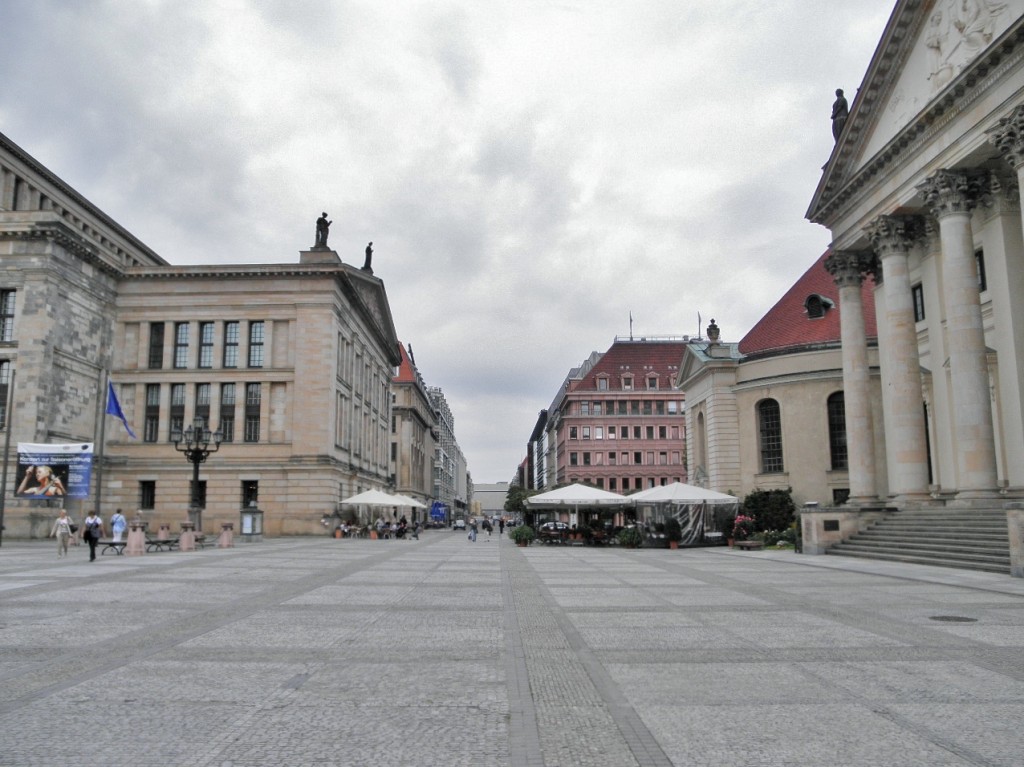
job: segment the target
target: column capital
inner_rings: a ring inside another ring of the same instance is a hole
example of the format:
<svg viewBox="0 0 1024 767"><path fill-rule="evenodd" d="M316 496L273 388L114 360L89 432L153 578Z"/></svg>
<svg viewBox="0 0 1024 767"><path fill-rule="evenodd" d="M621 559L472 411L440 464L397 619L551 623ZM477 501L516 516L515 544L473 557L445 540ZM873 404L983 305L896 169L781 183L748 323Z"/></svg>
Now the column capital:
<svg viewBox="0 0 1024 767"><path fill-rule="evenodd" d="M980 202L992 214L1011 213L1020 211L1020 189L1017 175L990 169L986 174L983 187L981 191Z"/></svg>
<svg viewBox="0 0 1024 767"><path fill-rule="evenodd" d="M1000 119L995 126L985 131L988 136L989 142L997 147L1005 160L1016 170L1020 170L1024 165L1024 105L1019 105L1007 116Z"/></svg>
<svg viewBox="0 0 1024 767"><path fill-rule="evenodd" d="M923 232L923 226L920 217L905 216L881 215L872 220L865 229L875 251L880 258L896 253L906 253Z"/></svg>
<svg viewBox="0 0 1024 767"><path fill-rule="evenodd" d="M916 187L921 194L932 215L939 219L949 215L960 213L970 213L976 206L982 187L983 173L974 170L954 171L944 169L938 171Z"/></svg>
<svg viewBox="0 0 1024 767"><path fill-rule="evenodd" d="M824 262L824 268L832 275L837 286L842 287L859 287L864 280L864 272L869 270L874 258L873 254L859 251L833 251Z"/></svg>

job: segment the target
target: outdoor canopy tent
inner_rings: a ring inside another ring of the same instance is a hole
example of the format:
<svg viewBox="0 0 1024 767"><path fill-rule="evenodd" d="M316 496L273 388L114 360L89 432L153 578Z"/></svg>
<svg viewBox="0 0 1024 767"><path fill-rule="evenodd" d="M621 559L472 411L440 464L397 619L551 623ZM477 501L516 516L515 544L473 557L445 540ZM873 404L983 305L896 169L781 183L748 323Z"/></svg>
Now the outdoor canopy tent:
<svg viewBox="0 0 1024 767"><path fill-rule="evenodd" d="M634 504L631 498L588 485L577 483L526 498L526 504L537 509L568 509L578 513L580 508L604 507L630 507Z"/></svg>
<svg viewBox="0 0 1024 767"><path fill-rule="evenodd" d="M678 519L682 528L682 545L694 545L703 541L708 524L711 506L738 505L739 499L733 496L678 482L674 482L669 484L655 487L632 494L629 498L639 505L686 507L684 514L682 509L677 509L673 515Z"/></svg>

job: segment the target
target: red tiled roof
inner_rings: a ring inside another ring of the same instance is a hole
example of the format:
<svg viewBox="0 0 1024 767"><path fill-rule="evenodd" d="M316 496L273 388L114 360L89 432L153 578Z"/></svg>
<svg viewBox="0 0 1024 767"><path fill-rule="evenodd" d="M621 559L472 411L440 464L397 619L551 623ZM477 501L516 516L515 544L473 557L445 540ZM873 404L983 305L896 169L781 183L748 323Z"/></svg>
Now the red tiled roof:
<svg viewBox="0 0 1024 767"><path fill-rule="evenodd" d="M646 380L652 375L658 375L658 390L672 390L679 366L688 343L680 341L636 340L616 340L610 348L582 379L570 382L570 391L597 391L597 377L608 377L608 391L622 391L622 374L633 374L633 390L646 390Z"/></svg>
<svg viewBox="0 0 1024 767"><path fill-rule="evenodd" d="M395 383L416 383L416 374L405 347L400 341L398 345L400 351L401 359L397 374L392 378Z"/></svg>
<svg viewBox="0 0 1024 767"><path fill-rule="evenodd" d="M840 321L839 291L832 276L823 265L831 251L826 251L764 316L754 326L738 344L739 351L745 355L773 352L793 351L798 348L840 344ZM873 296L874 278L868 277L862 283L861 294L866 336L870 339L877 339L877 328ZM821 318L813 319L808 316L804 302L813 294L817 294L832 301L834 305Z"/></svg>

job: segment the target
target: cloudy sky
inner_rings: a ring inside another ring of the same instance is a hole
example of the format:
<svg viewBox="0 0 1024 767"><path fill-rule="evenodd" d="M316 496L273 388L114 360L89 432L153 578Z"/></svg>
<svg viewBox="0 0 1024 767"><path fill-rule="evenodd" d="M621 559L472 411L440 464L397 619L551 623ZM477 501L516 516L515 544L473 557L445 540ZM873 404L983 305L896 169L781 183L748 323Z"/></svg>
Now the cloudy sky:
<svg viewBox="0 0 1024 767"><path fill-rule="evenodd" d="M511 480L539 411L549 404L569 368L631 331L638 336L694 334L715 317L725 340L738 340L826 248L829 233L803 218L833 144L829 116L836 87L853 99L893 6L894 0L438 0L6 0L0 4L0 129L171 263L289 263L314 242L314 221L323 209L334 220L329 242L344 260L361 266L366 242L374 241L374 272L385 282L400 340L412 347L426 383L443 387L475 482Z"/></svg>

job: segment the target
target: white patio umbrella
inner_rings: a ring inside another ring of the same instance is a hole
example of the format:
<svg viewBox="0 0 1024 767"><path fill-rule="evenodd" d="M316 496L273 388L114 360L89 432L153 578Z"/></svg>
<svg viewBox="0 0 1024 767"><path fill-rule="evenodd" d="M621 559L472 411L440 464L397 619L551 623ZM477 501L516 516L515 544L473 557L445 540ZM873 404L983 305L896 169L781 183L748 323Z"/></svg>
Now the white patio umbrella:
<svg viewBox="0 0 1024 767"><path fill-rule="evenodd" d="M415 508L427 508L427 506L413 498L403 494L396 494L392 496L399 500L398 505L409 506Z"/></svg>
<svg viewBox="0 0 1024 767"><path fill-rule="evenodd" d="M580 508L601 507L624 507L633 505L631 498L588 485L578 483L567 486L526 498L526 505L540 509L570 509L576 514Z"/></svg>
<svg viewBox="0 0 1024 767"><path fill-rule="evenodd" d="M376 489L372 489L350 497L341 501L341 505L351 505L377 507L392 507L404 505L397 497ZM362 512L358 515L362 518Z"/></svg>
<svg viewBox="0 0 1024 767"><path fill-rule="evenodd" d="M679 482L674 482L669 484L646 489L628 496L638 505L685 507L685 516L681 517L682 509L672 514L680 521L682 529L681 545L694 545L703 540L711 517L709 506L715 505L738 504L739 499L733 496Z"/></svg>

